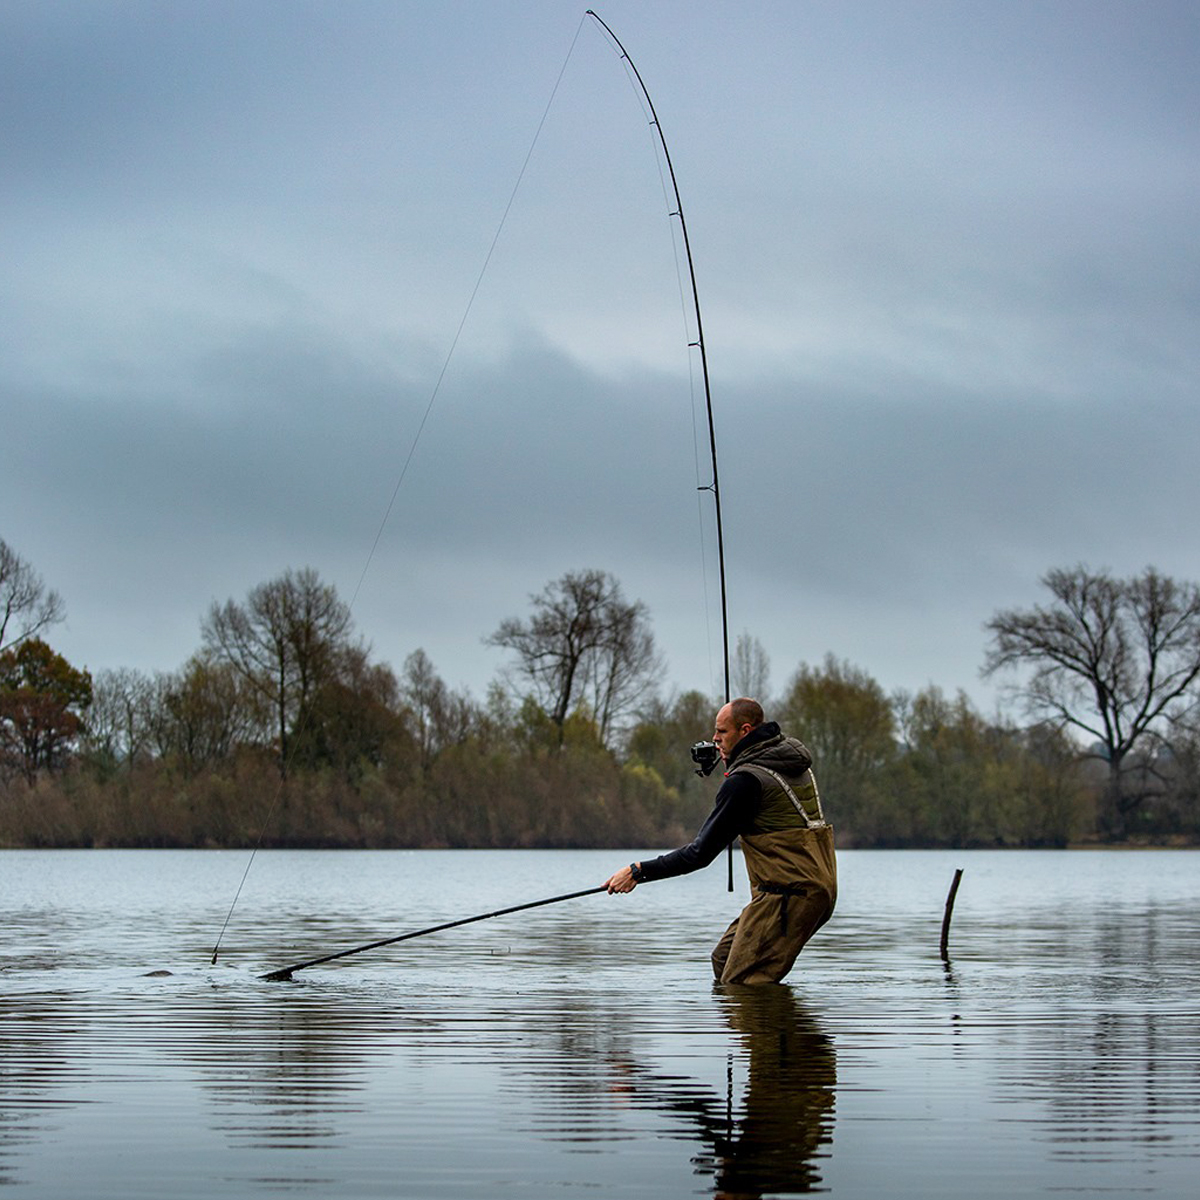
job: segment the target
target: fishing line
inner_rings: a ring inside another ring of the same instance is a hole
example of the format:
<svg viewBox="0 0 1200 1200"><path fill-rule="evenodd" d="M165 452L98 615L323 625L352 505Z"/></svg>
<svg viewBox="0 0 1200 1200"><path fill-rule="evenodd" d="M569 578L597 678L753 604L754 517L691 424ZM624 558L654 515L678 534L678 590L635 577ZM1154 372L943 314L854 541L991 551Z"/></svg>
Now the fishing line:
<svg viewBox="0 0 1200 1200"><path fill-rule="evenodd" d="M586 12L578 25L501 216L436 379L369 550L361 572L348 604L348 610L352 613L412 462L441 390L442 386L473 307L564 77L586 19ZM261 827L212 952L211 964L215 965L223 938L236 908L252 866L283 792L282 780ZM285 776L308 718L306 711L283 767Z"/></svg>
<svg viewBox="0 0 1200 1200"><path fill-rule="evenodd" d="M449 367L525 175L553 105L582 29L585 18L581 18L546 105L481 267L445 358L372 545L353 596L357 597L394 507L396 500L438 396Z"/></svg>

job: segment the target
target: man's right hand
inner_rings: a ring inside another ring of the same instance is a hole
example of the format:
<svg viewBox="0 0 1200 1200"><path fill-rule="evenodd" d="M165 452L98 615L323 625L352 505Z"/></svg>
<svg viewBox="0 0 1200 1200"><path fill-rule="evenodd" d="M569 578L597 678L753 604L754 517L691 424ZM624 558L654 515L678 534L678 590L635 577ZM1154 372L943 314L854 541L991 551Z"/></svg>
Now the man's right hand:
<svg viewBox="0 0 1200 1200"><path fill-rule="evenodd" d="M631 892L638 885L633 877L632 866L624 866L607 880L606 885L609 894L619 894Z"/></svg>

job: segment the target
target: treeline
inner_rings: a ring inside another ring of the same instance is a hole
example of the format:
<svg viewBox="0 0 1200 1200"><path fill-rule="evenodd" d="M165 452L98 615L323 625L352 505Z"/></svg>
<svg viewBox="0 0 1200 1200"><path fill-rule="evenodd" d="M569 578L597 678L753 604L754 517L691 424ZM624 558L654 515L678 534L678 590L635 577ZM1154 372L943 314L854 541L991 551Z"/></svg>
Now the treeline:
<svg viewBox="0 0 1200 1200"><path fill-rule="evenodd" d="M9 846L286 847L666 847L686 841L706 815L718 780L696 777L688 748L709 733L719 699L696 691L663 696L661 665L644 605L627 602L613 576L596 571L569 572L532 599L529 616L504 620L488 640L511 651L510 671L483 699L449 689L421 649L396 669L373 659L336 592L311 570L291 571L205 613L199 649L177 672L79 671L55 652L41 636L62 615L62 602L0 541L0 603L8 599L0 631L0 844ZM1132 680L1139 628L1158 674L1109 689L1160 711L1130 743L1128 714L1067 707L1078 680L1035 670L1021 695L1033 721L983 716L962 693L887 694L866 671L832 657L799 667L767 712L812 748L823 795L843 846L1061 846L1082 840L1190 841L1200 833L1200 752L1177 635L1194 595L1149 574L1107 590L1093 586L1077 613L1076 628L1098 628L1093 607L1102 593L1111 630L1123 629L1120 664ZM734 692L765 695L768 663L757 641L743 636L734 655ZM1010 665L1024 614L1001 613L993 620L989 670ZM1079 570L1059 578L1059 593L1074 595L1062 580L1104 580ZM1106 716L1127 741L1103 744ZM1158 603L1147 633L1145 579ZM1060 612L1041 632L1065 631ZM19 581L25 607L11 601Z"/></svg>

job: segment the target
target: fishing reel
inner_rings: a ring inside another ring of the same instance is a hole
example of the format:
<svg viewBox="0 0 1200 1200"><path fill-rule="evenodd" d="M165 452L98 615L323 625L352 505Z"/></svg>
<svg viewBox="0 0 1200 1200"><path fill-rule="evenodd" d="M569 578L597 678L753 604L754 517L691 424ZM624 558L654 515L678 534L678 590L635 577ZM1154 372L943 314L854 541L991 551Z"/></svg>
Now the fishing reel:
<svg viewBox="0 0 1200 1200"><path fill-rule="evenodd" d="M711 774L720 760L720 753L714 742L708 741L699 741L692 746L690 752L692 760L696 763L696 774L705 777Z"/></svg>

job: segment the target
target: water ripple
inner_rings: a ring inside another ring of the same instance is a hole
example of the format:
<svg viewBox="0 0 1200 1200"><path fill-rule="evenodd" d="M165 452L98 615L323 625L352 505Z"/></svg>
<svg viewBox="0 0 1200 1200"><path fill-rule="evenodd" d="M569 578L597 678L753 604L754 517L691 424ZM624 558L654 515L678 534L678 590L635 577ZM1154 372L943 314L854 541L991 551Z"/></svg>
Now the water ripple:
<svg viewBox="0 0 1200 1200"><path fill-rule="evenodd" d="M221 854L32 855L0 853L7 939L0 962L0 1182L32 1197L249 1196L286 1192L325 1197L554 1195L583 1189L617 1195L782 1195L812 1191L897 1197L968 1192L981 1199L1051 1191L1186 1196L1200 1155L1200 1032L1195 991L1200 890L1190 856L1120 859L1129 906L1111 904L1110 858L985 854L968 860L947 963L936 953L943 892L962 855L843 855L840 911L804 954L789 987L714 989L706 951L739 904L705 875L474 925L268 982L258 976L291 961L513 902L581 887L630 855L267 855L215 967L210 942L243 859Z"/></svg>

